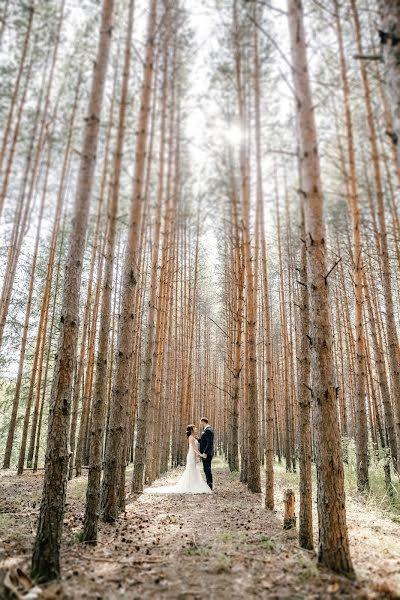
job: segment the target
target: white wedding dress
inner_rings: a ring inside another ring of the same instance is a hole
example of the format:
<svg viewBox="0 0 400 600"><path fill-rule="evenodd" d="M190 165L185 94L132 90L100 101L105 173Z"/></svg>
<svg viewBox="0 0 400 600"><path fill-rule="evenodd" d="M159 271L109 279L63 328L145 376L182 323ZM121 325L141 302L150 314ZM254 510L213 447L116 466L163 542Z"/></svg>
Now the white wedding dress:
<svg viewBox="0 0 400 600"><path fill-rule="evenodd" d="M186 466L185 470L180 478L174 486L151 487L144 490L144 493L153 494L211 494L212 491L203 479L196 463L196 456L198 453L198 442L193 437L189 438L189 443Z"/></svg>

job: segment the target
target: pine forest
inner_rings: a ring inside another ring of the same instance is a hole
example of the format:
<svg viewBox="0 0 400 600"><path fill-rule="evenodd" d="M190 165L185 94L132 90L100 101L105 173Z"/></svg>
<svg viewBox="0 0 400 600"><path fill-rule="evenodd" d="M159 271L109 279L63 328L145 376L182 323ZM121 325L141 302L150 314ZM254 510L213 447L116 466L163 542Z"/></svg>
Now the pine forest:
<svg viewBox="0 0 400 600"><path fill-rule="evenodd" d="M375 600L400 597L400 0L0 0L0 600L146 599L194 600L213 599L326 600L332 598Z"/></svg>

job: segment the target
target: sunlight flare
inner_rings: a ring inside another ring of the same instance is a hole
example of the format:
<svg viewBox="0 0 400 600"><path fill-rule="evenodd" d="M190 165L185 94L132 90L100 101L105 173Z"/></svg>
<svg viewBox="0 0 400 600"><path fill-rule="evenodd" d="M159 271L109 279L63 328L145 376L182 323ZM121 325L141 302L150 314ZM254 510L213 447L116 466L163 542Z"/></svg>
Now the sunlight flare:
<svg viewBox="0 0 400 600"><path fill-rule="evenodd" d="M237 146L242 142L244 135L244 133L242 129L239 125L233 124L226 129L225 134L225 138L227 142L233 146Z"/></svg>

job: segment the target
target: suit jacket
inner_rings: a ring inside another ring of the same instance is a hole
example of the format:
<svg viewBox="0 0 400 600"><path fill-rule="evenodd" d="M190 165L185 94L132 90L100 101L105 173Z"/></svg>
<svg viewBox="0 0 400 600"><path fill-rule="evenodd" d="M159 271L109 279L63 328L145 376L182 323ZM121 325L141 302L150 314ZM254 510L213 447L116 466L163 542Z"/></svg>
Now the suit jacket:
<svg viewBox="0 0 400 600"><path fill-rule="evenodd" d="M199 440L199 449L201 453L207 454L207 457L212 457L214 453L214 433L213 429L209 425L203 432Z"/></svg>

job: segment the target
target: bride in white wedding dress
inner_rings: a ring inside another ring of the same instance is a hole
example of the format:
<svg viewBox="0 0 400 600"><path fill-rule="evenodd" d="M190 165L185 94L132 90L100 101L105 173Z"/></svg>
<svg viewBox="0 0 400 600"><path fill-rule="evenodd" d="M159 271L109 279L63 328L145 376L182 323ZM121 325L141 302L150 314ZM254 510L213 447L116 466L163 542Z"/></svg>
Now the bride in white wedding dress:
<svg viewBox="0 0 400 600"><path fill-rule="evenodd" d="M186 466L185 470L177 483L173 486L166 486L150 488L145 488L144 493L153 494L211 494L212 491L203 479L196 463L196 456L202 456L198 449L198 442L195 436L196 434L196 429L194 425L189 425L186 432L188 439L188 450Z"/></svg>

